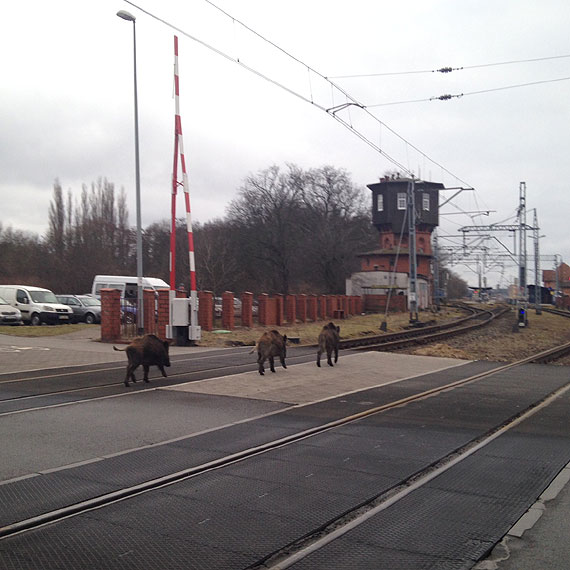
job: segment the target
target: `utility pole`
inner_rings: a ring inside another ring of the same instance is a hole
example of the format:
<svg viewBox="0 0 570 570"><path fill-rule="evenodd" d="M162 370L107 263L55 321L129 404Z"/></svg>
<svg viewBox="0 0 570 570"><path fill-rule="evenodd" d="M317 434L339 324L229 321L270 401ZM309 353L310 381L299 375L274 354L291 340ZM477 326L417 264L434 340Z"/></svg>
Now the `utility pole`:
<svg viewBox="0 0 570 570"><path fill-rule="evenodd" d="M555 267L556 289L555 297L556 299L556 305L554 306L558 306L558 298L560 289L559 272L559 266L560 266L562 262L562 258L560 255L560 263L558 263L558 260L559 254L555 254L555 261L554 259Z"/></svg>
<svg viewBox="0 0 570 570"><path fill-rule="evenodd" d="M412 180L408 184L407 190L408 192L408 218L409 230L408 234L409 248L409 263L410 267L409 282L409 311L410 315L409 322L414 323L418 321L417 281L416 237L416 222L415 199L415 181L412 176Z"/></svg>
<svg viewBox="0 0 570 570"><path fill-rule="evenodd" d="M535 310L537 315L541 315L542 290L540 277L539 273L540 269L539 248L539 231L537 213L536 207L534 210L533 227L534 246L535 268Z"/></svg>
<svg viewBox="0 0 570 570"><path fill-rule="evenodd" d="M521 290L521 298L527 301L526 272L527 255L526 240L526 182L520 182L519 193L519 206L518 210L519 226L519 282Z"/></svg>
<svg viewBox="0 0 570 570"><path fill-rule="evenodd" d="M438 244L437 227L433 233L433 241L434 239L433 248L433 276L434 298L436 309L438 312L440 309L440 296L439 273L439 257Z"/></svg>
<svg viewBox="0 0 570 570"><path fill-rule="evenodd" d="M519 326L524 327L528 325L527 313L528 297L527 293L526 272L527 257L526 236L527 225L526 224L526 184L524 181L519 184L519 207L517 212L519 221L519 296L518 323Z"/></svg>

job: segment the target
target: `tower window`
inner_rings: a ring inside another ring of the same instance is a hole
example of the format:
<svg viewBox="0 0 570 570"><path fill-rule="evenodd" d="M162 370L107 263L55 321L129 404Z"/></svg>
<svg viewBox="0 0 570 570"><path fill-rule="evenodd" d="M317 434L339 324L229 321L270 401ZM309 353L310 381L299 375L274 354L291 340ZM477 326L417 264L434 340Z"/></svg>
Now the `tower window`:
<svg viewBox="0 0 570 570"><path fill-rule="evenodd" d="M429 211L430 209L430 197L428 193L423 193L422 200L422 209L425 211Z"/></svg>
<svg viewBox="0 0 570 570"><path fill-rule="evenodd" d="M377 197L377 211L379 212L383 211L383 194L378 194Z"/></svg>
<svg viewBox="0 0 570 570"><path fill-rule="evenodd" d="M407 197L406 193L398 193L397 196L397 209L400 210L405 210L407 201L406 199Z"/></svg>

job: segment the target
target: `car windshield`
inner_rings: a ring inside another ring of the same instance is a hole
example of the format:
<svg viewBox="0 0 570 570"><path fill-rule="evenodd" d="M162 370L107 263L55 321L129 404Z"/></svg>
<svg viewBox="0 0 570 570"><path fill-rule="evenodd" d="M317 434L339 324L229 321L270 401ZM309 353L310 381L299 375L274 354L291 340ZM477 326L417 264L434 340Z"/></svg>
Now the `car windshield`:
<svg viewBox="0 0 570 570"><path fill-rule="evenodd" d="M100 306L101 304L100 300L97 299L92 297L80 297L81 302L86 306Z"/></svg>
<svg viewBox="0 0 570 570"><path fill-rule="evenodd" d="M39 303L60 303L55 296L51 291L43 290L37 291L30 291L30 294L33 301Z"/></svg>

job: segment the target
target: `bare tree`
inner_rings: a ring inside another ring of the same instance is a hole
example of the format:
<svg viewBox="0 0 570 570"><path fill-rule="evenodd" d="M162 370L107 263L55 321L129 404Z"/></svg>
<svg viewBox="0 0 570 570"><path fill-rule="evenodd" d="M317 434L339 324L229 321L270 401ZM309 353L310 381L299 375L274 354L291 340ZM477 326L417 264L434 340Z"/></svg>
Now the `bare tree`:
<svg viewBox="0 0 570 570"><path fill-rule="evenodd" d="M268 281L269 289L288 294L301 235L297 232L301 198L299 188L291 184L290 178L279 170L279 166L273 166L253 176L249 176L240 190L238 198L231 202L227 210L227 219L240 231L243 247L242 252L248 260L249 273L263 278L264 283Z"/></svg>
<svg viewBox="0 0 570 570"><path fill-rule="evenodd" d="M296 184L300 186L305 213L303 217L302 231L305 238L304 249L307 256L306 263L310 261L316 271L315 277L325 292L330 293L344 291L345 279L357 266L356 253L359 249L375 243L376 236L371 224L369 212L365 205L364 193L362 189L355 186L346 171L329 166L317 169L312 169L303 175L299 170L293 174Z"/></svg>

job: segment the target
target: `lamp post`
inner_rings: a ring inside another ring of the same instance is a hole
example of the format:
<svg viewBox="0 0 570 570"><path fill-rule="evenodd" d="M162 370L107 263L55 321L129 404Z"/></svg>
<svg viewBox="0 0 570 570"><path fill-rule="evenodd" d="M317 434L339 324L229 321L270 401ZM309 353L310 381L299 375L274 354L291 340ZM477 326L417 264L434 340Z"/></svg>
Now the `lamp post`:
<svg viewBox="0 0 570 570"><path fill-rule="evenodd" d="M133 43L134 65L134 107L135 129L135 171L136 193L136 222L137 226L136 239L137 263L137 333L141 335L144 331L143 287L142 282L143 275L142 256L142 235L141 212L140 185L139 137L138 132L138 108L137 85L136 46L136 18L127 11L121 10L117 14L118 17L133 23Z"/></svg>

